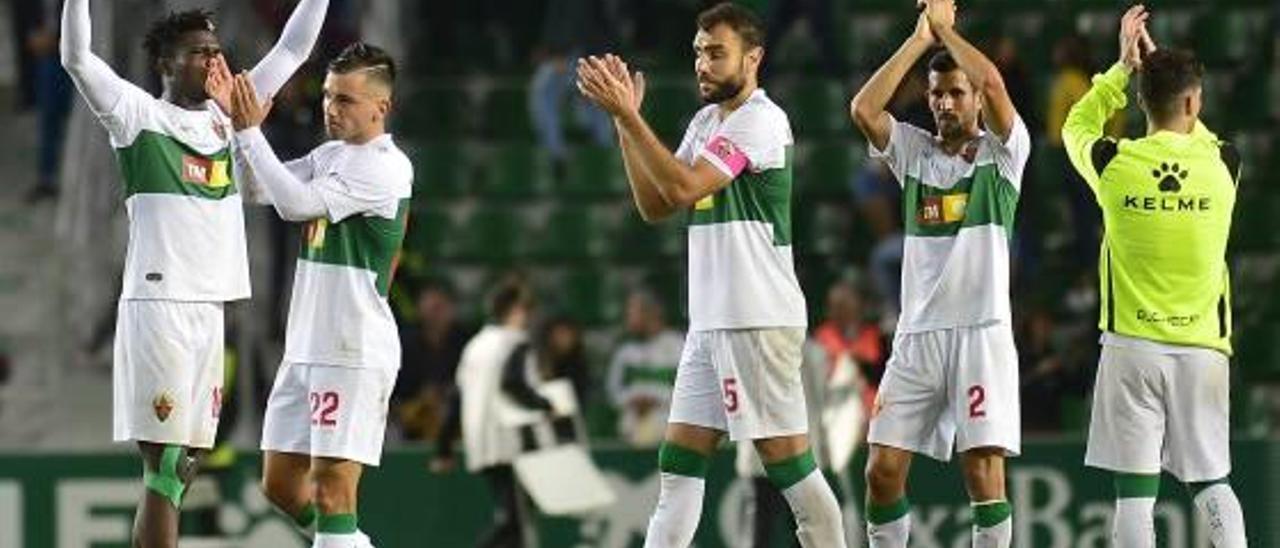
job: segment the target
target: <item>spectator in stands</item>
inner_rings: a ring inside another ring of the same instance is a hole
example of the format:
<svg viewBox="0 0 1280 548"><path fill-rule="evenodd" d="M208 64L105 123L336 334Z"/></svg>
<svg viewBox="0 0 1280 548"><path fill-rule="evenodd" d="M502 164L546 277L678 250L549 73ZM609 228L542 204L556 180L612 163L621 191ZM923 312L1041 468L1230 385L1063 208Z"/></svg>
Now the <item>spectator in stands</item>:
<svg viewBox="0 0 1280 548"><path fill-rule="evenodd" d="M396 418L406 440L435 440L446 412L447 400L455 381L455 374L465 345L471 334L457 319L454 294L448 286L439 282L426 282L417 290L415 300L417 320L404 326L401 331L402 351L402 365L392 397Z"/></svg>
<svg viewBox="0 0 1280 548"><path fill-rule="evenodd" d="M677 366L681 357L684 340L683 334L667 325L662 305L651 291L637 288L628 295L626 303L624 340L615 351L610 361L607 384L610 400L619 413L618 435L633 447L656 447L663 438Z"/></svg>
<svg viewBox="0 0 1280 548"><path fill-rule="evenodd" d="M864 314L862 293L851 281L839 280L829 288L826 298L826 318L813 332L812 339L825 350L828 361L827 377L831 377L846 356L857 369L857 376L865 380L866 389L863 395L865 406L869 413L887 358L885 336L877 324L867 320Z"/></svg>
<svg viewBox="0 0 1280 548"><path fill-rule="evenodd" d="M68 115L70 111L72 83L61 65L58 49L61 6L61 0L43 0L30 2L38 11L35 25L24 30L25 42L22 47L28 52L34 81L35 103L38 114L38 180L28 195L28 202L35 202L56 196L57 192L56 179Z"/></svg>
<svg viewBox="0 0 1280 548"><path fill-rule="evenodd" d="M466 344L457 373L457 393L451 400L448 417L439 437L436 454L430 468L437 473L451 471L455 465L454 442L460 426L466 452L467 471L484 476L489 485L494 502L493 524L479 539L476 546L482 548L503 548L524 546L530 517L527 500L515 476L512 463L519 452L518 440L513 432L502 424L501 417L505 405L512 405L551 412L552 403L537 392L532 381L536 376L532 346L528 333L534 306L533 291L521 277L509 276L494 289L488 300L489 323Z"/></svg>
<svg viewBox="0 0 1280 548"><path fill-rule="evenodd" d="M609 116L574 90L575 72L569 69L576 59L584 55L603 52L610 47L616 26L607 12L607 3L596 0L549 0L546 5L541 43L535 60L537 64L529 91L529 107L539 144L547 150L551 157L556 178L561 180L565 176L568 154L563 125L563 109L568 103L573 109L574 119L589 135L594 144L602 147L611 146L613 142L613 125Z"/></svg>
<svg viewBox="0 0 1280 548"><path fill-rule="evenodd" d="M542 327L538 340L539 368L540 378L544 381L563 379L570 380L581 409L586 409L593 394L582 330L578 323L570 318L561 316L552 318Z"/></svg>

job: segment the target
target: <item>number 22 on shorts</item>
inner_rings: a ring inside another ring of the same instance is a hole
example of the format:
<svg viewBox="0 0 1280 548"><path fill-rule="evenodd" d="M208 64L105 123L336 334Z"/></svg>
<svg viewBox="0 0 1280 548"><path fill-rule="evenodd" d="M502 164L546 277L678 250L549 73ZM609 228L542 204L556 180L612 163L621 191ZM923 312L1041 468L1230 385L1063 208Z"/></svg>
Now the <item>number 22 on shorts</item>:
<svg viewBox="0 0 1280 548"><path fill-rule="evenodd" d="M986 412L984 407L985 401L985 388L981 385L973 385L968 388L969 406L969 418L982 418L986 416Z"/></svg>
<svg viewBox="0 0 1280 548"><path fill-rule="evenodd" d="M311 422L313 426L323 426L327 427L336 425L336 419L334 415L338 409L340 404L340 398L338 393L334 391L326 391L322 392L310 392L311 414Z"/></svg>
<svg viewBox="0 0 1280 548"><path fill-rule="evenodd" d="M723 397L725 408L727 413L735 413L739 408L740 402L737 387L737 380L734 378L723 379Z"/></svg>

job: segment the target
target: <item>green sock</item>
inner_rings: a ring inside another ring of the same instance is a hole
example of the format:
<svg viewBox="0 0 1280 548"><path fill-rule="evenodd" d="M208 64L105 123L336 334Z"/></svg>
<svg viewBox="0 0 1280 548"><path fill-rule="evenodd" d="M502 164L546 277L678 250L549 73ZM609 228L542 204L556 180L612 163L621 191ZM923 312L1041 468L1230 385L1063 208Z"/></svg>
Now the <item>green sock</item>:
<svg viewBox="0 0 1280 548"><path fill-rule="evenodd" d="M1159 492L1160 476L1156 474L1139 474L1117 473L1114 478L1114 482L1117 498L1156 498Z"/></svg>
<svg viewBox="0 0 1280 548"><path fill-rule="evenodd" d="M999 500L997 501L989 501L978 503L976 502L972 504L974 523L981 528L989 528L995 526L1009 518L1011 515L1011 504L1006 500Z"/></svg>
<svg viewBox="0 0 1280 548"><path fill-rule="evenodd" d="M673 443L663 442L659 449L659 468L661 472L695 478L705 478L709 465L709 461L707 457L691 449Z"/></svg>
<svg viewBox="0 0 1280 548"><path fill-rule="evenodd" d="M325 514L321 513L318 517L317 522L317 533L328 534L353 534L357 532L358 528L358 522L356 514L352 513L344 514Z"/></svg>
<svg viewBox="0 0 1280 548"><path fill-rule="evenodd" d="M908 500L905 496L895 502L887 505L879 505L872 503L868 503L867 514L867 521L873 525L880 525L896 521L909 513L910 509L910 505Z"/></svg>
<svg viewBox="0 0 1280 548"><path fill-rule="evenodd" d="M314 503L308 503L293 517L296 525L302 529L308 529L315 525L319 514L317 508Z"/></svg>
<svg viewBox="0 0 1280 548"><path fill-rule="evenodd" d="M806 450L805 452L779 462L764 465L767 477L774 486L783 491L802 480L818 468L811 450Z"/></svg>

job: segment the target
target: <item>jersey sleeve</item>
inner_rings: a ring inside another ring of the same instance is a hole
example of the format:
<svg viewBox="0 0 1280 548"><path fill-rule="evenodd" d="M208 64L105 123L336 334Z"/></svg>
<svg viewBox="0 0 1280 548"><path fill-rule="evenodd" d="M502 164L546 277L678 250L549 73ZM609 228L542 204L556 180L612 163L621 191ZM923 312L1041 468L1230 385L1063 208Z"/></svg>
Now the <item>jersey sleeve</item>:
<svg viewBox="0 0 1280 548"><path fill-rule="evenodd" d="M1003 140L993 132L988 131L985 138L990 141L993 158L999 173L1016 187L1020 188L1025 166L1030 155L1031 145L1031 138L1028 130L1021 116L1016 116L1008 138Z"/></svg>
<svg viewBox="0 0 1280 548"><path fill-rule="evenodd" d="M786 147L791 144L790 129L785 117L764 108L747 105L729 117L699 152L699 157L706 160L722 172L732 178L747 170L754 172L783 167L786 161Z"/></svg>
<svg viewBox="0 0 1280 548"><path fill-rule="evenodd" d="M693 149L693 144L701 113L700 111L691 120L675 153L675 157L683 163L691 166L697 158Z"/></svg>
<svg viewBox="0 0 1280 548"><path fill-rule="evenodd" d="M322 28L328 8L329 0L302 0L294 10L284 28L278 41L273 47L250 72L250 77L258 94L264 99L274 95L292 76L295 72L308 58Z"/></svg>
<svg viewBox="0 0 1280 548"><path fill-rule="evenodd" d="M64 5L61 24L60 50L61 62L90 109L108 131L113 146L118 148L129 146L141 130L148 111L156 99L141 89L119 76L106 62L91 51L92 32L88 0L68 0Z"/></svg>
<svg viewBox="0 0 1280 548"><path fill-rule="evenodd" d="M1091 187L1096 189L1103 169L1108 161L1115 156L1117 148L1115 141L1104 137L1104 128L1111 115L1126 106L1127 100L1125 93L1129 79L1128 71L1122 64L1116 63L1107 72L1094 77L1092 87L1071 109L1062 128L1062 137L1071 163Z"/></svg>
<svg viewBox="0 0 1280 548"><path fill-rule="evenodd" d="M918 158L931 144L933 139L931 135L925 131L910 124L893 119L889 142L883 150L878 150L873 143L868 143L869 156L883 160L897 180L899 185L903 185L907 175L907 169L911 158Z"/></svg>
<svg viewBox="0 0 1280 548"><path fill-rule="evenodd" d="M412 170L406 158L390 151L372 151L365 154L352 155L337 164L326 173L315 173L311 183L324 203L330 220L335 223L357 214L371 215L392 219L396 218L400 199L408 196L408 189L412 183Z"/></svg>

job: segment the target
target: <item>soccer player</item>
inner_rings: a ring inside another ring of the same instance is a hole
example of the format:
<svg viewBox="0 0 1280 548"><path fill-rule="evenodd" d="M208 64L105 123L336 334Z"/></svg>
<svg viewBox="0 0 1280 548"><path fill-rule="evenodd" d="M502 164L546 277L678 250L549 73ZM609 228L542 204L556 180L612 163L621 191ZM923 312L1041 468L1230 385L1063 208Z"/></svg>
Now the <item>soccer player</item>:
<svg viewBox="0 0 1280 548"><path fill-rule="evenodd" d="M1142 5L1131 7L1121 19L1119 60L1104 73L1094 77L1092 89L1071 109L1062 130L1071 161L1097 197L1105 227L1099 260L1101 350L1085 464L1115 473L1116 509L1112 532L1115 545L1122 548L1155 547L1153 513L1162 468L1186 484L1217 548L1241 548L1247 545L1242 510L1227 478L1231 470L1229 439L1229 357L1232 351L1229 277L1225 257L1241 164L1236 148L1220 140L1199 121L1203 69L1191 52L1156 48L1145 28L1149 13ZM1124 108L1130 77L1138 74L1138 99L1147 121L1146 137L1116 140L1103 137L1104 122L1116 111Z"/></svg>
<svg viewBox="0 0 1280 548"><path fill-rule="evenodd" d="M758 87L757 72L764 54L762 26L750 10L723 2L699 14L693 46L700 96L708 105L695 114L675 155L668 151L639 113L645 81L639 72L632 76L623 60L611 55L579 62L579 90L613 116L632 193L642 218L653 222L683 211L689 214L689 331L676 377L666 435L659 452L660 496L649 526L645 547L689 547L700 519L708 460L726 432L733 441L752 440L771 481L782 491L796 517L798 540L806 547L841 547L845 545L838 502L816 465L807 438L808 427L800 367L807 318L804 298L794 272L791 242L792 136L787 115Z"/></svg>
<svg viewBox="0 0 1280 548"><path fill-rule="evenodd" d="M163 91L159 99L119 77L104 61L91 52L89 0L66 0L61 23L61 61L88 105L107 130L120 163L130 224L114 351L114 440L137 442L144 462L144 491L133 530L135 547L176 547L179 509L185 487L195 472L199 456L213 444L220 409L223 375L224 323L223 302L248 299L250 290L241 194L230 169L230 129L226 113L214 105L204 87L209 74L224 63L210 13L198 10L172 14L154 23L145 38L145 48L152 66L160 73ZM249 74L262 92L275 93L310 54L328 7L328 0L301 0L276 45Z"/></svg>
<svg viewBox="0 0 1280 548"><path fill-rule="evenodd" d="M315 522L314 548L362 548L372 545L357 525L357 491L363 465L379 465L389 400L400 364L399 332L386 298L404 234L413 176L412 164L386 131L396 73L393 60L380 48L355 42L331 62L324 84L324 120L329 140L304 157L285 164L278 159L259 128L269 107L261 103L248 76L235 76L231 95L235 153L245 170L283 219L306 224L291 297L284 357L270 395L264 419L262 447L265 453L263 486L269 500L305 528Z"/></svg>
<svg viewBox="0 0 1280 548"><path fill-rule="evenodd" d="M866 473L868 534L872 548L907 547L911 519L905 487L913 452L946 462L954 450L961 454L963 473L973 510L973 547L1008 547L1011 541L1012 517L1005 490L1004 459L1020 452L1018 360L1013 340L1009 296L1009 243L1024 167L1030 151L1030 137L1007 92L997 67L954 30L955 6L951 0L927 0L912 35L855 96L850 105L853 121L869 141L871 155L883 159L903 187L905 234L900 315L892 351L873 409L868 439L871 446ZM896 120L885 109L896 89L917 60L937 44L945 48L928 60L928 101L937 126L936 135Z"/></svg>

